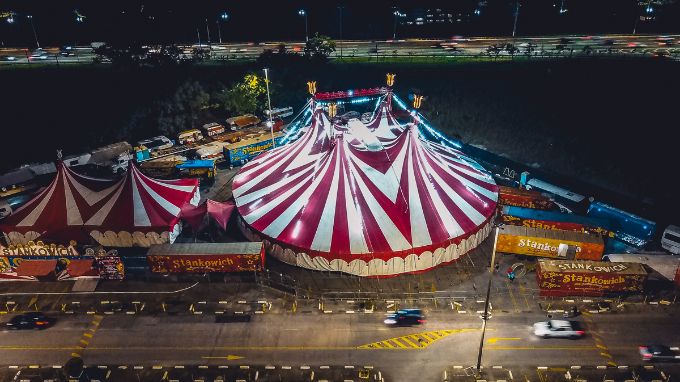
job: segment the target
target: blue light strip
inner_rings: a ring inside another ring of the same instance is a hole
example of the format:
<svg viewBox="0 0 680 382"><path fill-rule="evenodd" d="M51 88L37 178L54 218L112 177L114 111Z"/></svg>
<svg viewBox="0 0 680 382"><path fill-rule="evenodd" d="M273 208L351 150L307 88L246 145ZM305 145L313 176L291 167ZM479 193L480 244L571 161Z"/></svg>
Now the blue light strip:
<svg viewBox="0 0 680 382"><path fill-rule="evenodd" d="M423 115L415 110L419 126L423 126L428 133L442 144L446 146L452 147L457 149L461 149L462 145L455 141L450 139L442 134L428 123ZM396 101L397 105L404 110L412 112L407 106L397 95L393 93L393 100Z"/></svg>
<svg viewBox="0 0 680 382"><path fill-rule="evenodd" d="M317 101L317 104L321 106L325 106L329 104L334 103L339 105L348 104L359 104L369 102L375 99L379 99L383 96L378 96L376 97L367 97L355 98L350 100L342 101L335 101L331 102L327 101Z"/></svg>

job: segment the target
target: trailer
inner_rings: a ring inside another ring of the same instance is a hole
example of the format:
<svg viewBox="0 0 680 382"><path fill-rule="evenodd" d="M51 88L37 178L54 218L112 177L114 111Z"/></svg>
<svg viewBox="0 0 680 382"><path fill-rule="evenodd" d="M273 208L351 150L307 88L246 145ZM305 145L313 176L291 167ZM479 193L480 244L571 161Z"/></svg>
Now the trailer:
<svg viewBox="0 0 680 382"><path fill-rule="evenodd" d="M549 230L508 225L499 228L496 248L497 252L520 255L553 258L585 260L600 260L604 251L604 243L601 236L584 233L558 230Z"/></svg>
<svg viewBox="0 0 680 382"><path fill-rule="evenodd" d="M556 207L552 200L547 196L539 192L514 188L513 187L499 186L499 204L513 206L545 210L551 210L556 208Z"/></svg>
<svg viewBox="0 0 680 382"><path fill-rule="evenodd" d="M666 281L674 281L679 268L680 268L680 257L661 253L646 252L644 253L620 254L607 254L603 256L603 261L608 261L614 263L626 262L631 263L640 263L650 268L654 273L650 273L651 278L656 273Z"/></svg>
<svg viewBox="0 0 680 382"><path fill-rule="evenodd" d="M579 232L594 234L598 234L606 238L613 238L615 235L614 222L607 219L591 217L555 211L547 211L511 206L502 206L501 213L502 222L505 224L534 228L552 230L561 230Z"/></svg>
<svg viewBox="0 0 680 382"><path fill-rule="evenodd" d="M226 145L224 147L224 157L227 163L231 166L240 166L251 160L261 153L272 148L272 135L269 133L264 133L247 138L235 143ZM275 146L279 146L285 137L285 135L281 132L273 132Z"/></svg>
<svg viewBox="0 0 680 382"><path fill-rule="evenodd" d="M648 273L640 263L617 263L570 260L539 260L536 267L536 276L541 296L555 296L559 297L574 296L606 296L622 294L635 294L643 292Z"/></svg>

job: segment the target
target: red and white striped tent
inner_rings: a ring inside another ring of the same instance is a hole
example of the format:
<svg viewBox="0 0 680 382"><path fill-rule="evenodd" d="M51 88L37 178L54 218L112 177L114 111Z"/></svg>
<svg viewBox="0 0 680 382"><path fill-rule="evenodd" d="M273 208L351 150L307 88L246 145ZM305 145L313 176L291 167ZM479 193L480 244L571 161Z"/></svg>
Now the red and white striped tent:
<svg viewBox="0 0 680 382"><path fill-rule="evenodd" d="M386 276L423 271L458 258L481 243L489 234L497 200L497 187L492 177L481 166L459 151L421 139L415 125L399 125L390 114L389 106L377 112L374 120L365 125L357 120L350 120L347 126L333 126L322 109L315 109L309 130L296 142L264 153L243 167L232 183L242 231L252 240L264 240L269 252L284 262L315 270L338 271L364 276Z"/></svg>
<svg viewBox="0 0 680 382"><path fill-rule="evenodd" d="M173 242L180 230L179 218L182 207L186 202L197 206L200 197L197 179L159 180L144 176L132 162L127 174L118 181L98 179L77 174L60 162L57 166L57 176L47 188L8 217L0 221L0 229L4 234L9 244L24 244L37 239L47 242L66 243L72 240L85 244L93 238L102 245L119 247L144 246Z"/></svg>
<svg viewBox="0 0 680 382"><path fill-rule="evenodd" d="M160 180L146 176L131 162L125 177L116 183L109 199L95 212L84 223L92 237L101 245L112 247L129 247L136 246L147 247L153 244L172 243L181 231L180 217L183 206L187 203L197 207L200 197L197 179Z"/></svg>
<svg viewBox="0 0 680 382"><path fill-rule="evenodd" d="M58 162L56 176L49 186L6 218L0 220L0 230L10 244L25 244L30 241L38 239L48 242L67 243L71 240L82 242L89 241L89 236L83 226L85 221L110 197L114 189L115 181L94 178L78 174L65 166L62 162Z"/></svg>

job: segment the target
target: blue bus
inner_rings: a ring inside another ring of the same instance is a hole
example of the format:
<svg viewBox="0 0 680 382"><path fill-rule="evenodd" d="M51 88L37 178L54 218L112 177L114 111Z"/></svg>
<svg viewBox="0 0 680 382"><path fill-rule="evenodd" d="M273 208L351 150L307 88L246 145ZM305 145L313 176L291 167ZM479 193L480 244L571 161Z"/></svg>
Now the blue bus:
<svg viewBox="0 0 680 382"><path fill-rule="evenodd" d="M656 223L600 202L593 202L588 209L587 215L592 217L608 219L616 223L616 238L626 243L638 247L642 247L652 240L656 227Z"/></svg>

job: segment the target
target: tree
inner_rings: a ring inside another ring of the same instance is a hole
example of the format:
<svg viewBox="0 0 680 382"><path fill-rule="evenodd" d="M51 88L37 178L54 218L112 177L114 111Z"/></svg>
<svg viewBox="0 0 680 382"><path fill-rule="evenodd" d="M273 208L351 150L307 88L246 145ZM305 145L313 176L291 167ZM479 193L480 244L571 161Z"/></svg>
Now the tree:
<svg viewBox="0 0 680 382"><path fill-rule="evenodd" d="M200 115L209 107L210 101L210 97L201 84L195 81L187 81L178 87L174 95L168 99L160 102L157 106L158 110L157 122L159 131L164 134L173 136L181 131L193 128Z"/></svg>
<svg viewBox="0 0 680 382"><path fill-rule="evenodd" d="M216 98L226 113L233 115L239 115L249 113L258 113L264 109L265 102L266 88L265 79L255 74L247 74L241 81L235 84L230 88L222 91Z"/></svg>
<svg viewBox="0 0 680 382"><path fill-rule="evenodd" d="M511 57L514 61L514 56L519 50L514 44L508 43L507 45L506 43L505 49L511 56Z"/></svg>
<svg viewBox="0 0 680 382"><path fill-rule="evenodd" d="M524 52L527 57L527 59L530 59L534 51L535 51L536 45L530 42L526 44L526 45L524 48Z"/></svg>
<svg viewBox="0 0 680 382"><path fill-rule="evenodd" d="M305 46L304 51L305 56L316 59L325 60L336 50L336 43L330 37L318 34L317 32L314 36L307 41Z"/></svg>

